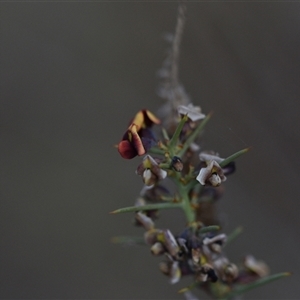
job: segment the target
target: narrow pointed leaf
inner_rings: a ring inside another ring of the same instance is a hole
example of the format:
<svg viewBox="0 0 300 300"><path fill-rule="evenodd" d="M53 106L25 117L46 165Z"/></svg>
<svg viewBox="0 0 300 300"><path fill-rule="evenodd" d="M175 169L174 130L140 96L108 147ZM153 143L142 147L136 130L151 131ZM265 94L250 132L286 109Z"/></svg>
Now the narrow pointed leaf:
<svg viewBox="0 0 300 300"><path fill-rule="evenodd" d="M170 164L168 163L160 163L159 166L160 168L166 170L170 169Z"/></svg>
<svg viewBox="0 0 300 300"><path fill-rule="evenodd" d="M170 141L169 145L169 149L172 150L176 144L179 138L181 132L184 125L187 122L188 118L186 114L185 116L183 116L174 133Z"/></svg>
<svg viewBox="0 0 300 300"><path fill-rule="evenodd" d="M170 139L168 134L165 128L163 128L162 131L163 136L166 141L169 141Z"/></svg>
<svg viewBox="0 0 300 300"><path fill-rule="evenodd" d="M225 167L228 164L233 161L237 158L243 154L248 152L250 149L251 148L246 148L244 149L239 151L230 156L225 159L219 164L221 167Z"/></svg>
<svg viewBox="0 0 300 300"><path fill-rule="evenodd" d="M199 298L194 295L191 291L186 291L185 293L184 291L184 296L186 300L199 300Z"/></svg>
<svg viewBox="0 0 300 300"><path fill-rule="evenodd" d="M111 242L115 244L130 245L144 245L146 244L144 239L143 237L133 236L118 236L111 238Z"/></svg>
<svg viewBox="0 0 300 300"><path fill-rule="evenodd" d="M151 148L147 151L150 153L160 155L164 155L165 153L165 151L161 149L156 146Z"/></svg>
<svg viewBox="0 0 300 300"><path fill-rule="evenodd" d="M204 128L207 123L211 117L212 116L212 112L205 117L194 131L190 135L184 144L182 149L181 149L177 155L178 157L182 158L182 157L190 146L194 141L200 133Z"/></svg>
<svg viewBox="0 0 300 300"><path fill-rule="evenodd" d="M200 229L199 232L201 234L202 234L214 231L218 231L222 228L220 226L216 225L212 225L210 226L206 226Z"/></svg>
<svg viewBox="0 0 300 300"><path fill-rule="evenodd" d="M188 192L192 189L198 184L200 185L198 181L196 179L192 179L185 187L185 188ZM202 185L199 189L199 195L203 187Z"/></svg>
<svg viewBox="0 0 300 300"><path fill-rule="evenodd" d="M157 204L152 204L141 206L137 206L127 207L115 210L115 211L110 212L110 214L114 214L132 212L141 211L154 210L158 210L175 208L182 207L182 204L180 203L161 203Z"/></svg>
<svg viewBox="0 0 300 300"><path fill-rule="evenodd" d="M238 227L232 232L227 236L227 240L223 247L224 247L233 241L243 232L243 228L240 226Z"/></svg>
<svg viewBox="0 0 300 300"><path fill-rule="evenodd" d="M253 289L264 285L272 282L276 280L280 279L284 277L290 276L291 274L287 272L283 272L285 273L280 273L268 276L269 277L265 277L248 284L237 286L239 287L234 288L232 292L226 296L223 300L228 300L232 299L237 296L249 291Z"/></svg>
<svg viewBox="0 0 300 300"><path fill-rule="evenodd" d="M170 202L174 201L174 199L175 197L162 196L159 198L163 201Z"/></svg>
<svg viewBox="0 0 300 300"><path fill-rule="evenodd" d="M202 185L198 184L199 185L195 185L191 192L191 203L193 204L197 204L199 199L198 199L203 187Z"/></svg>
<svg viewBox="0 0 300 300"><path fill-rule="evenodd" d="M179 291L177 292L181 294L191 290L197 286L198 284L198 282L193 282L193 283L186 287L179 290Z"/></svg>

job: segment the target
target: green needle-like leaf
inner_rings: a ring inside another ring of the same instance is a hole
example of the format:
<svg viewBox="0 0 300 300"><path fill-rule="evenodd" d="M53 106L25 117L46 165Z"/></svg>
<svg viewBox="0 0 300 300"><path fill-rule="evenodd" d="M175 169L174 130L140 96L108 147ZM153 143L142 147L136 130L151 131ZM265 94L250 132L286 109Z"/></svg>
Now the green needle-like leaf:
<svg viewBox="0 0 300 300"><path fill-rule="evenodd" d="M200 185L200 184L197 180L193 179L185 186L185 188L188 192L198 184ZM199 193L201 192L202 186L199 188Z"/></svg>
<svg viewBox="0 0 300 300"><path fill-rule="evenodd" d="M170 163L160 163L159 166L160 168L165 170L170 169Z"/></svg>
<svg viewBox="0 0 300 300"><path fill-rule="evenodd" d="M281 278L286 277L292 275L288 272L282 272L284 273L280 273L272 275L259 279L254 282L236 287L222 300L228 300L232 299L237 296L249 291L253 289L264 285L272 282Z"/></svg>
<svg viewBox="0 0 300 300"><path fill-rule="evenodd" d="M186 115L184 116L183 116L174 133L170 141L169 146L169 150L173 150L173 149L175 146L179 138L179 136L185 123L186 123L188 119L187 115Z"/></svg>
<svg viewBox="0 0 300 300"><path fill-rule="evenodd" d="M141 206L137 206L127 207L115 210L115 211L110 212L110 214L114 214L123 213L140 211L155 210L169 209L173 208L177 208L182 207L182 203L171 203L167 202L169 203L164 203L152 204Z"/></svg>
<svg viewBox="0 0 300 300"><path fill-rule="evenodd" d="M199 232L201 234L203 234L209 232L215 231L219 231L221 227L217 225L212 225L210 226L206 226L200 229Z"/></svg>
<svg viewBox="0 0 300 300"><path fill-rule="evenodd" d="M159 148L155 146L148 150L149 153L160 155L164 155L165 153L165 151L161 149L160 150Z"/></svg>
<svg viewBox="0 0 300 300"><path fill-rule="evenodd" d="M199 283L198 282L194 282L187 287L181 289L177 292L181 294L189 291L196 287Z"/></svg>
<svg viewBox="0 0 300 300"><path fill-rule="evenodd" d="M230 156L225 159L219 164L221 167L225 167L228 164L233 161L237 158L243 154L248 152L250 149L251 148L246 148L244 149L239 151Z"/></svg>
<svg viewBox="0 0 300 300"><path fill-rule="evenodd" d="M190 135L187 139L182 148L177 155L177 156L181 158L185 153L192 143L197 137L203 129L211 117L212 116L212 112L205 117L198 126Z"/></svg>
<svg viewBox="0 0 300 300"><path fill-rule="evenodd" d="M143 237L133 236L116 236L111 238L111 242L115 244L130 245L144 245L146 244L144 239Z"/></svg>
<svg viewBox="0 0 300 300"><path fill-rule="evenodd" d="M162 133L165 140L168 141L170 140L169 136L165 128L162 128Z"/></svg>
<svg viewBox="0 0 300 300"><path fill-rule="evenodd" d="M224 247L233 241L243 232L243 228L240 226L238 227L232 232L227 236L227 240L225 244L222 246Z"/></svg>

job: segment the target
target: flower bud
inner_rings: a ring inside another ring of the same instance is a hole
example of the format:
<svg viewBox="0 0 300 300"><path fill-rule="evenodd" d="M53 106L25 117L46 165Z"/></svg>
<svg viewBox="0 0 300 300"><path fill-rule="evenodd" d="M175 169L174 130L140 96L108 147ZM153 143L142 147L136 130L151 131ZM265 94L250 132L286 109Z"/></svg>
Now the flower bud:
<svg viewBox="0 0 300 300"><path fill-rule="evenodd" d="M152 244L151 251L151 253L156 256L163 254L165 251L164 247L163 246L160 242L156 242L153 246Z"/></svg>
<svg viewBox="0 0 300 300"><path fill-rule="evenodd" d="M244 260L244 265L246 268L246 269L259 276L260 277L264 277L268 275L269 273L269 267L262 261L257 260L251 255L247 255Z"/></svg>
<svg viewBox="0 0 300 300"><path fill-rule="evenodd" d="M181 172L183 169L183 165L182 161L179 157L175 156L174 156L171 163L171 167L177 172Z"/></svg>
<svg viewBox="0 0 300 300"><path fill-rule="evenodd" d="M227 282L231 282L235 280L238 276L239 271L236 265L232 263L230 263L226 265L224 269L224 273L222 277L223 280Z"/></svg>

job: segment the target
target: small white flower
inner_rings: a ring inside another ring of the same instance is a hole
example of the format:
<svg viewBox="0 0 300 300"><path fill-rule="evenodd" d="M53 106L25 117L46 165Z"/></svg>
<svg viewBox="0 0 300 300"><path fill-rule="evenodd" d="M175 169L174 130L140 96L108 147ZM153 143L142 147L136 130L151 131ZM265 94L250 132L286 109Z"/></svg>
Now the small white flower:
<svg viewBox="0 0 300 300"><path fill-rule="evenodd" d="M199 155L200 160L206 162L208 162L212 160L216 161L219 165L224 159L220 157L219 156L217 153L201 152Z"/></svg>
<svg viewBox="0 0 300 300"><path fill-rule="evenodd" d="M152 174L150 169L145 169L142 176L143 176L144 183L147 185L151 185L153 184L149 182L152 182Z"/></svg>
<svg viewBox="0 0 300 300"><path fill-rule="evenodd" d="M159 166L156 160L149 155L148 155L144 157L142 164L139 165L136 171L137 174L141 176L146 186L152 186L160 180L166 178L167 174L167 172L159 167Z"/></svg>
<svg viewBox="0 0 300 300"><path fill-rule="evenodd" d="M226 176L224 174L222 169L219 165L215 160L213 160L207 163L207 167L203 168L201 168L196 180L200 182L201 185L206 185L206 184L214 186L218 186L222 183L221 182L226 180Z"/></svg>
<svg viewBox="0 0 300 300"><path fill-rule="evenodd" d="M184 115L186 115L187 114L189 119L194 122L205 118L205 115L201 113L201 109L199 106L195 106L191 103L186 106L180 105L177 109L179 114Z"/></svg>
<svg viewBox="0 0 300 300"><path fill-rule="evenodd" d="M210 244L218 242L223 244L224 243L226 242L227 238L226 234L220 234L218 235L217 235L211 238L208 237L204 238L203 243L205 245L210 245Z"/></svg>
<svg viewBox="0 0 300 300"><path fill-rule="evenodd" d="M217 255L220 253L221 253L222 247L222 245L226 242L227 238L228 237L224 234L220 234L213 237L205 237L203 241L203 250L204 254L208 257L215 258L217 253Z"/></svg>

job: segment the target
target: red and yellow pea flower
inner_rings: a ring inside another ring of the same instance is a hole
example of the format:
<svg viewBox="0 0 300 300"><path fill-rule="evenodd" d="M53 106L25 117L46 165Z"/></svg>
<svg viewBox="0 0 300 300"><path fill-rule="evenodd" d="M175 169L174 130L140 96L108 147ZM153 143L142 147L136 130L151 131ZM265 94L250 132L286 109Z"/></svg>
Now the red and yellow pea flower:
<svg viewBox="0 0 300 300"><path fill-rule="evenodd" d="M152 113L148 110L143 109L139 111L135 116L123 137L121 142L118 145L118 150L121 156L126 159L131 159L138 155L139 156L143 155L152 147L155 140L151 130L150 129L153 124L160 124L160 120Z"/></svg>

